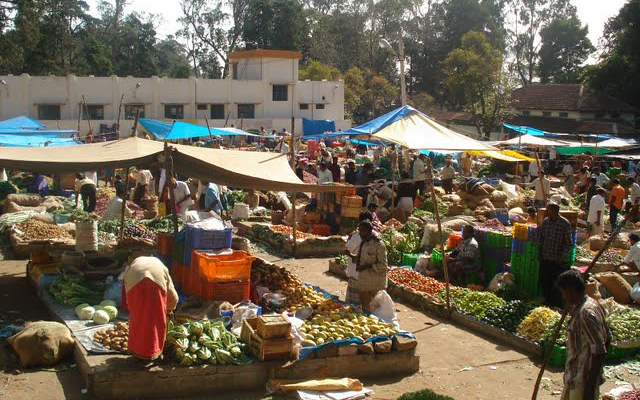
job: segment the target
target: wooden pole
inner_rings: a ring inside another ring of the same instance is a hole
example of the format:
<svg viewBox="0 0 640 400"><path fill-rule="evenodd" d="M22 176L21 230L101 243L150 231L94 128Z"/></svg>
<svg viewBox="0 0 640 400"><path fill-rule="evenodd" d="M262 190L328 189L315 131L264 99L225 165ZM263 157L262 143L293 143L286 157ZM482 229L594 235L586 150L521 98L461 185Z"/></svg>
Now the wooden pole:
<svg viewBox="0 0 640 400"><path fill-rule="evenodd" d="M546 208L547 202L547 194L544 187L544 177L541 177L542 171L541 163L537 152L535 152L535 155L538 168L538 178L541 186L541 190L543 195L543 204Z"/></svg>
<svg viewBox="0 0 640 400"><path fill-rule="evenodd" d="M91 121L84 95L82 95L82 100L85 112L86 112L86 115L89 128L89 133L87 134L93 135Z"/></svg>
<svg viewBox="0 0 640 400"><path fill-rule="evenodd" d="M450 296L450 284L447 259L445 252L445 240L443 236L441 221L438 208L438 202L433 181L433 170L430 157L427 157L426 167L427 177L427 184L430 185L431 196L434 209L434 216L436 220L438 230L439 240L441 246L445 284L446 296L446 305L449 315L451 311Z"/></svg>
<svg viewBox="0 0 640 400"><path fill-rule="evenodd" d="M139 116L140 110L138 109L137 108L136 113L133 129L131 137L137 137L137 129Z"/></svg>
<svg viewBox="0 0 640 400"><path fill-rule="evenodd" d="M118 110L118 114L117 121L116 125L117 139L120 139L120 123L122 108L123 104L124 94L122 94L119 105Z"/></svg>
<svg viewBox="0 0 640 400"><path fill-rule="evenodd" d="M205 122L208 129L209 137L212 143L212 147L213 145L213 137L211 131L209 122L207 117L205 114Z"/></svg>
<svg viewBox="0 0 640 400"><path fill-rule="evenodd" d="M294 258L297 252L297 233L296 204L296 197L295 193L294 193L292 205L292 209L293 215L292 222L293 220L292 227L293 247L292 246L293 254Z"/></svg>
<svg viewBox="0 0 640 400"><path fill-rule="evenodd" d="M119 239L119 243L122 245L124 238L125 213L126 206L128 197L130 168L128 166L125 171L125 187L123 195L123 202L121 211L120 226Z"/></svg>
<svg viewBox="0 0 640 400"><path fill-rule="evenodd" d="M173 159L171 155L172 149L168 145L166 141L164 145L165 161L165 168L167 172L167 179L169 182L169 190L170 198L173 202L170 202L173 224L174 224L174 235L178 235L178 217L176 211L176 199L173 185L171 184L171 180L174 176L173 165Z"/></svg>
<svg viewBox="0 0 640 400"><path fill-rule="evenodd" d="M602 247L595 256L589 266L582 275L583 279L585 279L600 257L609 247L613 241L621 231L622 227L626 225L630 218L638 212L639 205L634 205L630 211L626 215L621 224L616 227ZM540 383L549 360L553 348L559 335L560 330L569 310L565 308L558 323L555 328L552 337L549 349L544 359L542 364L534 386L534 390L532 396L532 400L536 400Z"/></svg>
<svg viewBox="0 0 640 400"><path fill-rule="evenodd" d="M292 129L291 133L290 160L290 164L293 170L294 168L295 170L295 161L296 157L295 144L296 142L294 124L294 117L292 117L292 125L291 123ZM283 139L286 140L286 138Z"/></svg>

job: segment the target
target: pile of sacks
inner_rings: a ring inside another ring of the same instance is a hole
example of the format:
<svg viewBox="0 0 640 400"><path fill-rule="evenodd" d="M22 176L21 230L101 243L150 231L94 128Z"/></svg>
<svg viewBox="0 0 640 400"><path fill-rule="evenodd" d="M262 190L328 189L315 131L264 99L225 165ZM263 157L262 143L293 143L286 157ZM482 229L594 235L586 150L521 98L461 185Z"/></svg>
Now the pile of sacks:
<svg viewBox="0 0 640 400"><path fill-rule="evenodd" d="M64 208L64 204L65 198L60 196L50 196L42 197L37 194L11 194L6 197L3 209L3 213L12 213L24 211L34 210L38 212L51 212L65 209Z"/></svg>
<svg viewBox="0 0 640 400"><path fill-rule="evenodd" d="M524 207L524 197L521 190L516 186L500 181L498 188L488 184L484 183L478 185L469 193L463 190L459 190L457 194L445 195L441 196L441 200L449 205L448 216L469 215L481 215L487 217L497 210L504 210L518 206Z"/></svg>

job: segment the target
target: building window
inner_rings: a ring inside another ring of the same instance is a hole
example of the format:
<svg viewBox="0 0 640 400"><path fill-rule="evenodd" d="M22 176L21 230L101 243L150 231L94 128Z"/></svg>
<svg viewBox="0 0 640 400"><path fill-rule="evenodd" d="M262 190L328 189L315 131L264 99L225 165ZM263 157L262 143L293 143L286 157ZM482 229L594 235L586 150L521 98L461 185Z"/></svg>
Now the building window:
<svg viewBox="0 0 640 400"><path fill-rule="evenodd" d="M104 105L87 105L79 104L82 111L82 119L100 120L104 120Z"/></svg>
<svg viewBox="0 0 640 400"><path fill-rule="evenodd" d="M318 110L322 110L325 109L325 104L316 104L315 108Z"/></svg>
<svg viewBox="0 0 640 400"><path fill-rule="evenodd" d="M165 105L165 112L164 114L166 119L183 119L184 117L184 106L182 105Z"/></svg>
<svg viewBox="0 0 640 400"><path fill-rule="evenodd" d="M60 105L38 105L38 120L60 120L61 113L61 109Z"/></svg>
<svg viewBox="0 0 640 400"><path fill-rule="evenodd" d="M272 90L272 101L287 101L288 99L288 85L273 85Z"/></svg>
<svg viewBox="0 0 640 400"><path fill-rule="evenodd" d="M300 104L299 105L299 109L302 110L309 110L309 104L307 103L302 103Z"/></svg>
<svg viewBox="0 0 640 400"><path fill-rule="evenodd" d="M211 107L211 119L225 119L225 115L224 104L212 104Z"/></svg>
<svg viewBox="0 0 640 400"><path fill-rule="evenodd" d="M544 117L550 117L552 116L552 112L548 111L543 111L542 114Z"/></svg>
<svg viewBox="0 0 640 400"><path fill-rule="evenodd" d="M559 117L566 118L568 117L568 112L559 112Z"/></svg>
<svg viewBox="0 0 640 400"><path fill-rule="evenodd" d="M128 120L134 120L136 116L137 112L139 117L140 118L145 118L145 106L143 105L125 105L125 119Z"/></svg>
<svg viewBox="0 0 640 400"><path fill-rule="evenodd" d="M239 63L235 62L233 63L232 64L232 79L237 80L238 78L238 64Z"/></svg>
<svg viewBox="0 0 640 400"><path fill-rule="evenodd" d="M255 105L253 104L238 104L238 118L248 119L252 119L255 118Z"/></svg>
<svg viewBox="0 0 640 400"><path fill-rule="evenodd" d="M528 110L522 110L521 113L522 116L530 116L530 111Z"/></svg>
<svg viewBox="0 0 640 400"><path fill-rule="evenodd" d="M199 103L197 106L197 110L200 111L206 111L208 108L208 104Z"/></svg>

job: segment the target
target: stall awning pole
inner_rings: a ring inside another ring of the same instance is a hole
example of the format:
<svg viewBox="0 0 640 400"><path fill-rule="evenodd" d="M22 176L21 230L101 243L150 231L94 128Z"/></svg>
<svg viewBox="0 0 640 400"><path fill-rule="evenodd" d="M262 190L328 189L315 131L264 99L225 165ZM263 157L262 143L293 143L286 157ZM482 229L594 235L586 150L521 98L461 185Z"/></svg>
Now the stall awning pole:
<svg viewBox="0 0 640 400"><path fill-rule="evenodd" d="M119 238L119 242L121 246L123 244L124 236L125 213L128 196L129 187L129 183L130 179L129 180L130 168L127 166L125 174L126 175L125 180L125 187L123 195L123 202L121 210L120 227Z"/></svg>

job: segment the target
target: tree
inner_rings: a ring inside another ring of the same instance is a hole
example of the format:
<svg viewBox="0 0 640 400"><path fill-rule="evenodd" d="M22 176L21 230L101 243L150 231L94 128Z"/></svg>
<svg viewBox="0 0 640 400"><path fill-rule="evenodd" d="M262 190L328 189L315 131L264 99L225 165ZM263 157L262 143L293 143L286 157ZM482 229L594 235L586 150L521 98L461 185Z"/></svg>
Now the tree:
<svg viewBox="0 0 640 400"><path fill-rule="evenodd" d="M582 27L578 17L573 17L566 19L555 19L542 29L540 33L542 43L539 53L539 75L542 83L574 83L578 81L582 65L595 49L588 37L588 26Z"/></svg>
<svg viewBox="0 0 640 400"><path fill-rule="evenodd" d="M173 78L187 78L191 76L192 70L184 50L184 46L176 41L174 37L170 35L164 40L160 42L155 46L156 58L156 63L159 76L167 76Z"/></svg>
<svg viewBox="0 0 640 400"><path fill-rule="evenodd" d="M301 50L305 45L308 35L308 27L306 22L302 4L296 0L252 0L244 17L242 37L246 48L294 50Z"/></svg>
<svg viewBox="0 0 640 400"><path fill-rule="evenodd" d="M629 0L620 10L617 16L610 18L604 29L602 42L604 50L600 57L600 61L597 65L587 68L582 80L593 87L604 91L613 96L621 99L636 107L640 108L640 2L636 0Z"/></svg>
<svg viewBox="0 0 640 400"><path fill-rule="evenodd" d="M514 23L510 33L516 71L523 85L532 83L537 69L540 46L539 34L546 22L559 18L568 18L575 17L576 10L569 0L509 0L511 12L514 16Z"/></svg>
<svg viewBox="0 0 640 400"><path fill-rule="evenodd" d="M335 68L314 60L310 62L307 66L300 68L299 73L299 80L306 80L308 79L314 81L328 80L333 81L340 79L341 75L340 71L336 68Z"/></svg>
<svg viewBox="0 0 640 400"><path fill-rule="evenodd" d="M450 92L452 103L462 107L473 115L474 122L479 134L488 137L492 129L503 121L509 109L510 86L506 80L506 75L502 71L502 56L499 51L493 48L483 33L472 31L463 35L460 47L450 52L444 62L444 67L446 75L446 84Z"/></svg>

